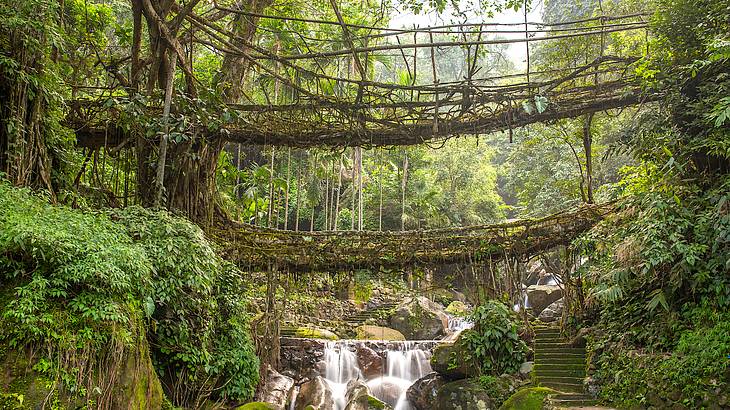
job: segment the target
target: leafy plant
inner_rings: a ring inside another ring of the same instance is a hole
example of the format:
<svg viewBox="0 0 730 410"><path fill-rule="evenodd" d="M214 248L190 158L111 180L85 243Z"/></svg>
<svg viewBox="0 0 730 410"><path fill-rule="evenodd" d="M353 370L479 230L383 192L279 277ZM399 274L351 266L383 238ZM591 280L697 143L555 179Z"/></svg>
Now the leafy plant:
<svg viewBox="0 0 730 410"><path fill-rule="evenodd" d="M461 338L471 357L478 365L483 374L499 375L503 373L512 373L517 371L524 360L527 349L526 344L519 338L517 321L512 312L507 306L500 302L492 300L486 304L478 306L468 318L474 323L474 328L461 334Z"/></svg>

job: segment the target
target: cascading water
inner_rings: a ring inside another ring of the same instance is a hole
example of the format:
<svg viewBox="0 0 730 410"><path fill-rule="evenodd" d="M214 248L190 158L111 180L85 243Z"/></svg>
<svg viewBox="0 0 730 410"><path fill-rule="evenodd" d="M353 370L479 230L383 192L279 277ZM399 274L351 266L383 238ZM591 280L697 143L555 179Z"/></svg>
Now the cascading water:
<svg viewBox="0 0 730 410"><path fill-rule="evenodd" d="M414 382L432 371L430 364L431 353L430 348L436 343L431 341L423 342L388 342L385 354L385 367L381 376L365 380L364 376L358 365L357 348L359 341L343 341L329 341L325 343L324 352L324 377L328 384L332 394L336 410L341 410L346 406L347 384L352 380L359 379L364 381L374 396L391 406L396 410L408 410L412 408L406 398L406 391Z"/></svg>
<svg viewBox="0 0 730 410"><path fill-rule="evenodd" d="M347 384L350 380L363 378L362 374L359 368L356 353L350 349L350 344L343 342L337 342L327 341L325 345L324 353L325 371L324 377L327 381L332 392L337 410L342 409L346 405L345 398L347 391Z"/></svg>
<svg viewBox="0 0 730 410"><path fill-rule="evenodd" d="M529 301L527 293L524 289L522 295L522 301L517 303L513 306L513 310L516 312L520 312L522 309L526 309L531 307Z"/></svg>
<svg viewBox="0 0 730 410"><path fill-rule="evenodd" d="M419 348L416 342L408 341L397 344L395 349L388 349L386 363L386 375L369 381L368 386L375 396L390 405L396 410L408 410L412 408L406 398L406 391L414 382L432 371L430 364L430 351Z"/></svg>
<svg viewBox="0 0 730 410"><path fill-rule="evenodd" d="M448 319L448 327L449 331L456 333L468 329L473 328L474 324L465 318L461 317L450 316Z"/></svg>

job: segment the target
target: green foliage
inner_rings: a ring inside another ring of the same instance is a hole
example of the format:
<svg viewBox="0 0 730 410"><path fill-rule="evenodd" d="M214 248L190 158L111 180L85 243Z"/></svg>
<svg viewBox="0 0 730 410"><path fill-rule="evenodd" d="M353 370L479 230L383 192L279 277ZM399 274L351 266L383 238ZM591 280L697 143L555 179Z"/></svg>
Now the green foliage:
<svg viewBox="0 0 730 410"><path fill-rule="evenodd" d="M151 343L153 360L161 375L179 377L178 388L193 395L205 387L218 389L220 398L239 400L251 397L258 378L258 362L249 336L247 315L239 291L244 287L240 272L217 256L199 228L187 221L164 212L154 212L135 207L103 213L80 212L63 206L53 206L26 190L13 188L3 181L0 185L0 263L10 268L2 271L3 282L14 286L15 298L1 305L0 341L14 347L33 346L53 346L49 357L39 358L37 371L62 378L63 389L74 390L73 374L79 370L60 368L54 355L77 350L96 352L118 338L124 344L133 339L123 331L140 317L148 318L147 336ZM183 401L195 399L176 391L173 396Z"/></svg>
<svg viewBox="0 0 730 410"><path fill-rule="evenodd" d="M670 407L676 403L692 408L702 408L728 399L730 374L728 373L727 356L730 349L730 316L726 313L713 318L717 322L713 325L705 325L707 309L696 309L691 315L698 325L695 329L683 332L676 348L671 354L648 354L637 351L628 351L617 349L610 349L601 356L596 377L604 383L601 394L604 399L623 406L643 406L650 405L662 408Z"/></svg>
<svg viewBox="0 0 730 410"><path fill-rule="evenodd" d="M474 328L462 333L461 338L471 357L480 368L483 374L500 375L504 373L515 373L524 360L527 349L526 345L518 336L517 320L513 313L507 306L500 302L492 300L486 304L476 307L474 311L468 318L474 323Z"/></svg>

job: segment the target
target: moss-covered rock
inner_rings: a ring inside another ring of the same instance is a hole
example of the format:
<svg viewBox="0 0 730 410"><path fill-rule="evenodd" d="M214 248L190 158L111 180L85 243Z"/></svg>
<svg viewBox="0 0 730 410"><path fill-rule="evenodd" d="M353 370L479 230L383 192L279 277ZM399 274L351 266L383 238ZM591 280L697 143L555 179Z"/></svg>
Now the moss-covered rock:
<svg viewBox="0 0 730 410"><path fill-rule="evenodd" d="M91 353L91 359L99 365L93 367L89 376L72 382L79 384L75 388L78 392L70 392L68 382L56 382L43 372L47 363L27 349L7 351L0 359L0 397L22 397L23 404L33 406L52 401L57 401L61 407L68 408L82 407L91 401L101 408L121 408L133 410L154 409L162 409L164 397L161 385L151 361L147 341L143 335L127 344L116 346L114 351L103 351Z"/></svg>
<svg viewBox="0 0 730 410"><path fill-rule="evenodd" d="M465 379L448 383L442 386L438 391L433 408L441 410L485 410L495 408L494 401L483 387L472 379Z"/></svg>
<svg viewBox="0 0 730 410"><path fill-rule="evenodd" d="M541 410L548 395L557 393L554 390L543 387L530 387L526 388L523 388L514 393L507 401L505 401L499 409L502 410Z"/></svg>
<svg viewBox="0 0 730 410"><path fill-rule="evenodd" d="M361 340L386 340L405 341L406 339L402 333L392 328L369 325L363 325L356 328L356 339Z"/></svg>
<svg viewBox="0 0 730 410"><path fill-rule="evenodd" d="M407 340L428 340L437 339L445 335L448 324L448 317L444 311L442 306L424 297L409 298L401 304L396 310L389 322L391 327L399 331L405 336Z"/></svg>
<svg viewBox="0 0 730 410"><path fill-rule="evenodd" d="M339 338L336 334L328 330L310 327L298 327L295 333L296 337L306 338L310 338L328 340L338 340Z"/></svg>
<svg viewBox="0 0 730 410"><path fill-rule="evenodd" d="M468 377L476 376L479 372L478 366L470 359L470 355L460 338L455 343L444 343L437 346L434 350L431 359L431 366L433 370L449 380L456 380Z"/></svg>
<svg viewBox="0 0 730 410"><path fill-rule="evenodd" d="M261 402L252 402L246 404L242 406L237 407L236 410L277 410L277 407L269 403Z"/></svg>
<svg viewBox="0 0 730 410"><path fill-rule="evenodd" d="M452 301L447 307L445 311L450 315L462 317L466 316L469 312L468 306L464 303L460 301Z"/></svg>

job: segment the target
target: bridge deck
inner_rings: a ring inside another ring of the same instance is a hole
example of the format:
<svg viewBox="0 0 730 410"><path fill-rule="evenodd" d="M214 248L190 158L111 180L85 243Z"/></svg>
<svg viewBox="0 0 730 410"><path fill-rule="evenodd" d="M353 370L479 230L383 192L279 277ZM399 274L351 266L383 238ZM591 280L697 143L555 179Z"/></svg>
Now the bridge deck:
<svg viewBox="0 0 730 410"><path fill-rule="evenodd" d="M277 267L298 271L316 270L325 271L383 267L392 268L420 265L437 265L464 262L477 262L538 253L560 245L566 245L593 226L614 210L614 204L584 206L574 211L558 213L541 219L528 219L499 224L430 230L394 232L354 231L297 232L258 228L248 225L229 226L211 231L212 236L222 245L224 255L241 266L251 269L264 269L274 263Z"/></svg>

